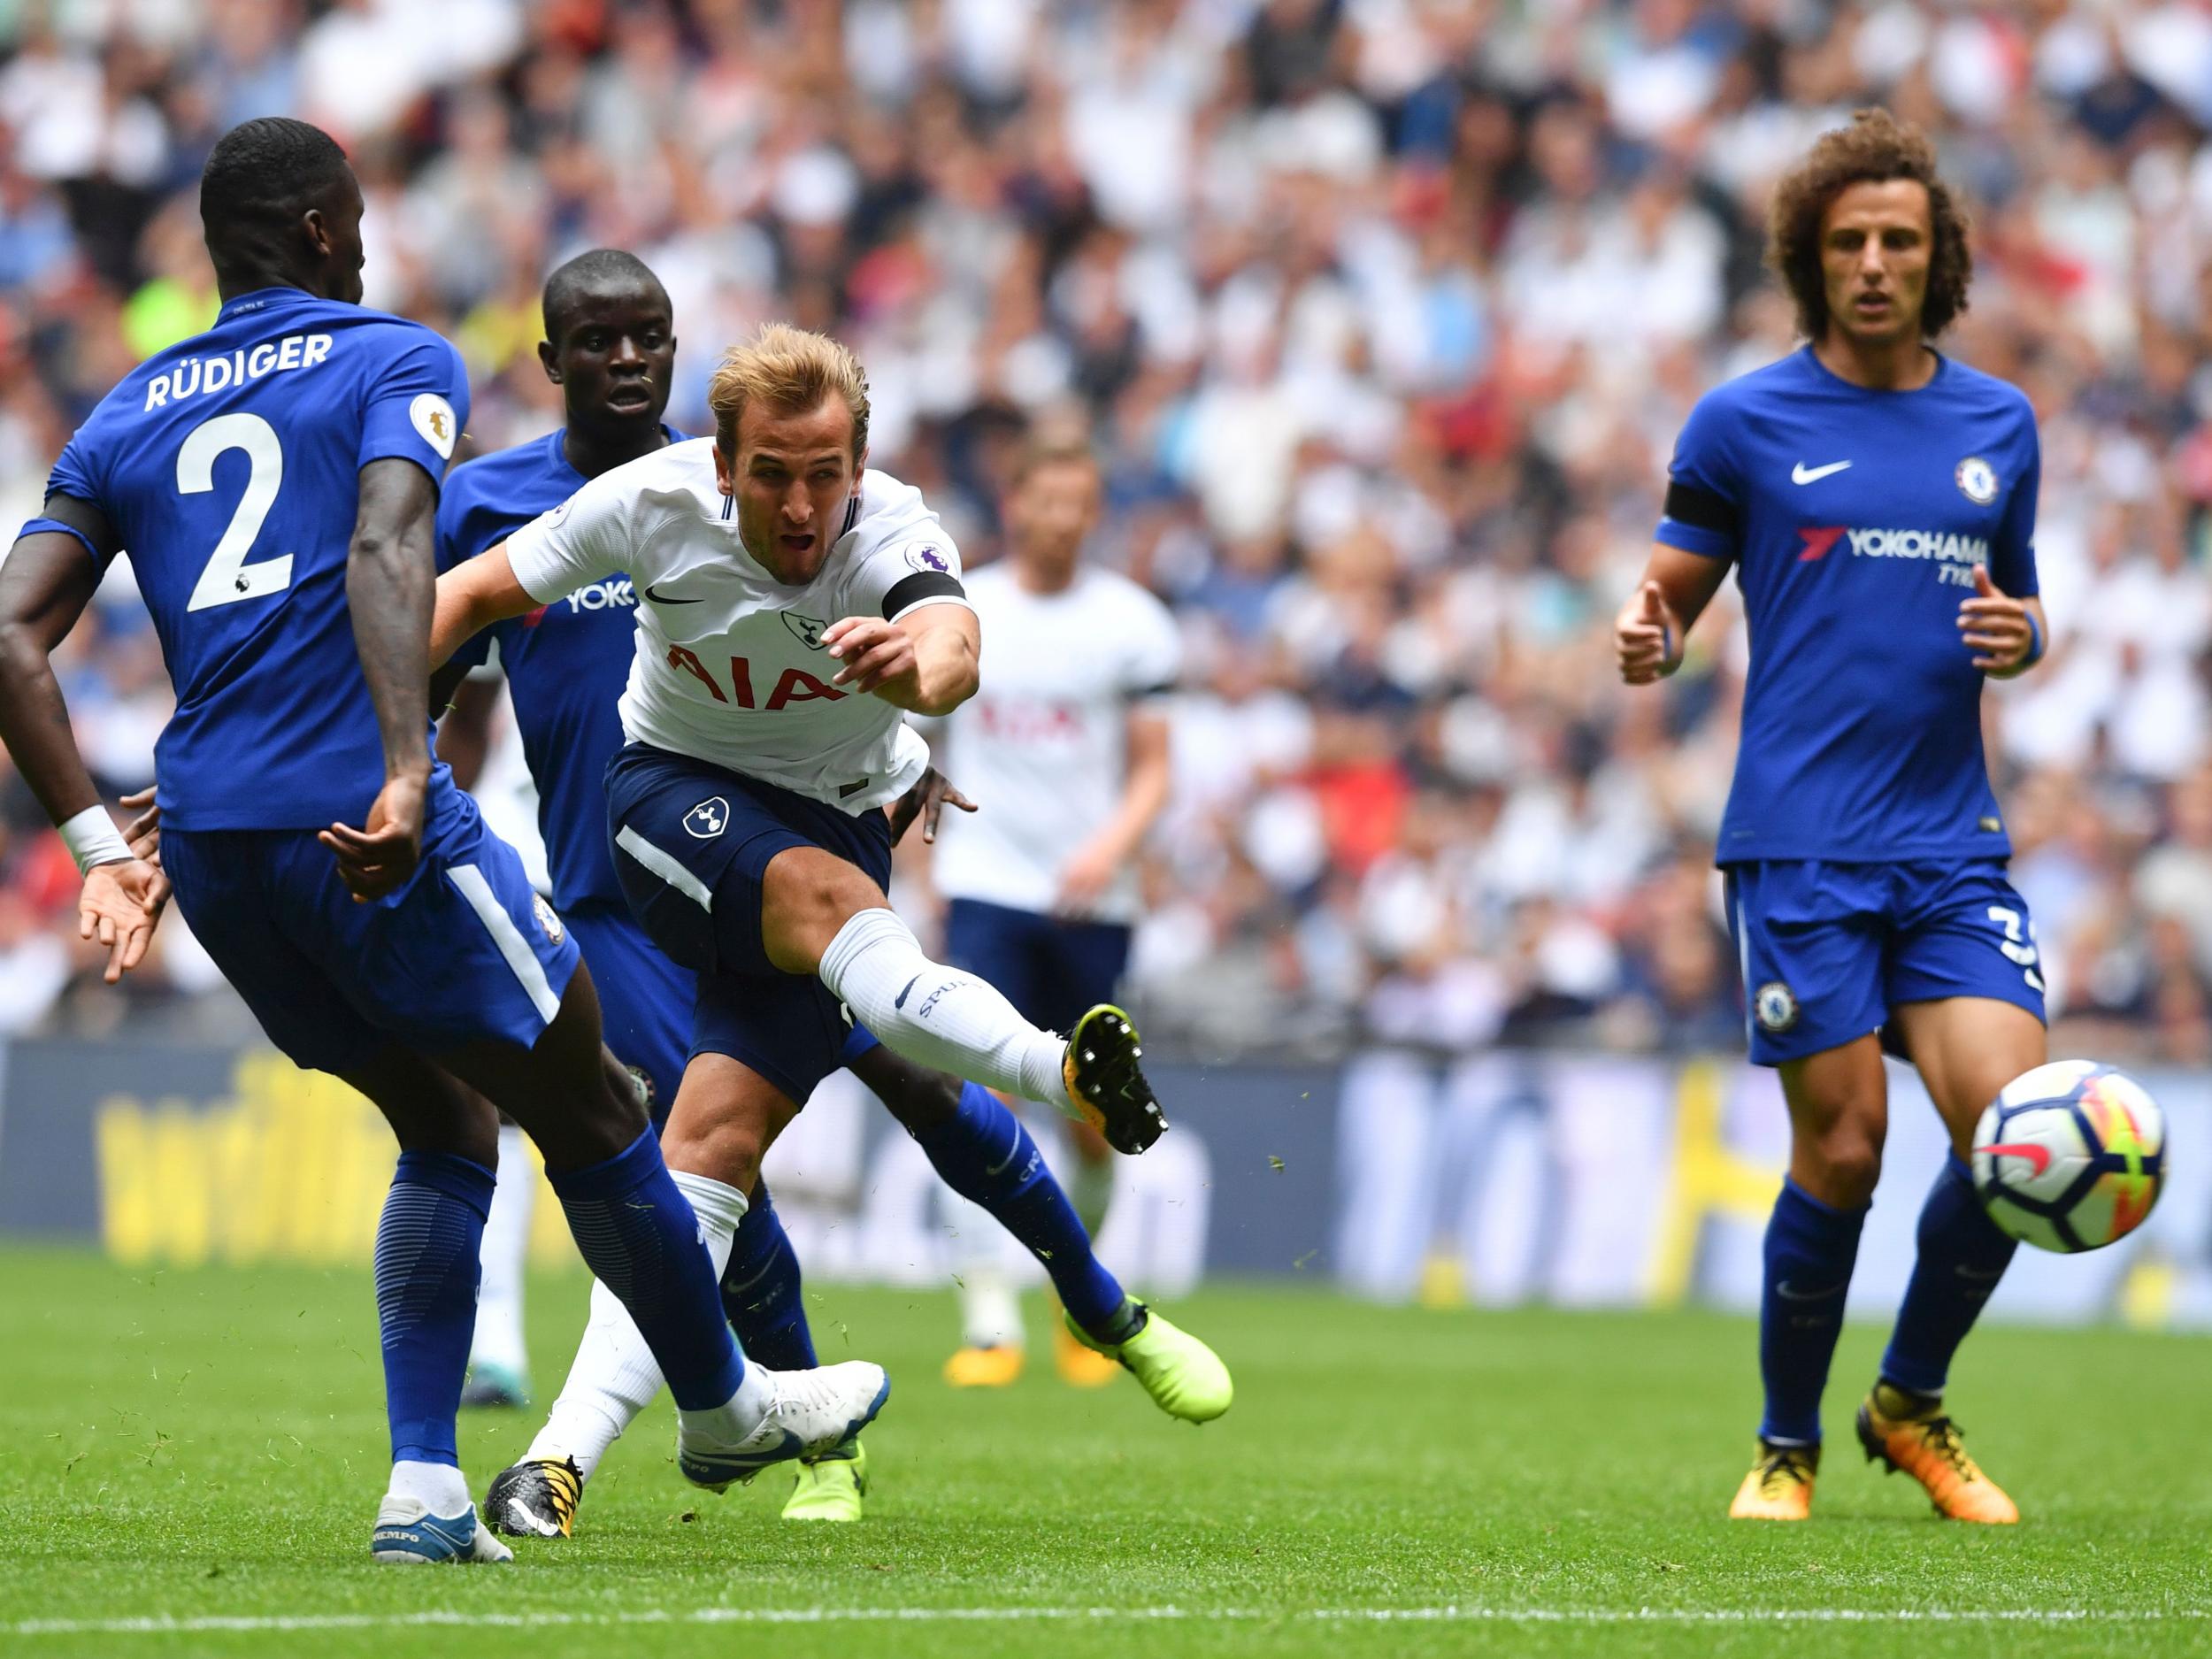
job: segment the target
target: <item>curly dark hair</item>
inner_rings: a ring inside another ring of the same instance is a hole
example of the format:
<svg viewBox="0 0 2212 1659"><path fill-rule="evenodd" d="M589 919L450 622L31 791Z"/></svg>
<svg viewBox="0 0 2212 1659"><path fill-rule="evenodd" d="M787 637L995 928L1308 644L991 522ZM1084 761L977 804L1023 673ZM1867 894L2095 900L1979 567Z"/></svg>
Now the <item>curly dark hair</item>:
<svg viewBox="0 0 2212 1659"><path fill-rule="evenodd" d="M1933 146L1916 127L1899 121L1883 108L1855 111L1850 126L1824 134L1801 164L1777 186L1770 217L1767 263L1781 279L1794 302L1800 330L1817 342L1830 322L1819 246L1824 214L1839 193L1854 183L1912 180L1926 188L1934 236L1922 320L1923 337L1938 337L1966 310L1972 268L1967 215L1939 176Z"/></svg>

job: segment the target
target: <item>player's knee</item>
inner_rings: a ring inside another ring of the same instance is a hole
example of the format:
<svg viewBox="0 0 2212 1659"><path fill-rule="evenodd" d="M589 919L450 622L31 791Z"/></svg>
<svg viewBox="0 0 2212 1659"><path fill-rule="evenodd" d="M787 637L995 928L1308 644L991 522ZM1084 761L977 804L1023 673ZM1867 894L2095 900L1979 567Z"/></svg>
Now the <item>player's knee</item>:
<svg viewBox="0 0 2212 1659"><path fill-rule="evenodd" d="M962 1079L933 1069L910 1066L882 1098L894 1117L911 1133L923 1133L953 1121L959 1112L965 1087Z"/></svg>
<svg viewBox="0 0 2212 1659"><path fill-rule="evenodd" d="M611 1128L622 1136L626 1146L649 1127L649 1118L646 1094L636 1077L603 1045L599 1053L603 1101L601 1111Z"/></svg>
<svg viewBox="0 0 2212 1659"><path fill-rule="evenodd" d="M885 895L866 873L847 861L811 848L789 849L771 862L763 884L762 935L770 961L785 972L812 973L843 925L860 910L885 906Z"/></svg>
<svg viewBox="0 0 2212 1659"><path fill-rule="evenodd" d="M1842 1115L1812 1136L1801 1147L1811 1165L1819 1173L1824 1191L1816 1194L1839 1208L1858 1208L1870 1202L1879 1178L1882 1153L1881 1137L1865 1120L1854 1115Z"/></svg>
<svg viewBox="0 0 2212 1659"><path fill-rule="evenodd" d="M686 1125L680 1132L673 1122L663 1132L664 1156L671 1169L705 1176L749 1194L757 1181L767 1139L761 1126L749 1122L725 1121Z"/></svg>

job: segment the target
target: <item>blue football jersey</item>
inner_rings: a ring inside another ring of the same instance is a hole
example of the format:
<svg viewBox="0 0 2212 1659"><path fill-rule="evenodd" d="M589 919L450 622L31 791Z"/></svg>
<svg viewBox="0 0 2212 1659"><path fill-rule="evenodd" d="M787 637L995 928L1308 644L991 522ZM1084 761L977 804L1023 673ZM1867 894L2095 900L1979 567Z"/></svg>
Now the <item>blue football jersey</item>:
<svg viewBox="0 0 2212 1659"><path fill-rule="evenodd" d="M496 639L528 767L539 791L539 823L557 907L566 910L586 902L624 904L610 849L603 776L609 760L626 742L618 707L634 661L636 594L626 574L588 585L551 605L496 624L457 651L455 660L480 664ZM441 571L478 555L569 498L587 480L567 460L561 430L542 438L466 463L454 471L440 505L437 541ZM664 427L672 443L683 436Z"/></svg>
<svg viewBox="0 0 2212 1659"><path fill-rule="evenodd" d="M382 743L353 636L346 594L348 551L357 513L359 470L374 460L403 456L439 480L469 411L466 377L458 352L427 327L383 313L277 287L227 302L212 330L161 352L132 372L94 411L53 468L48 490L96 503L117 532L159 635L177 703L155 751L159 803L168 822L187 830L307 828L362 820L385 780Z"/></svg>
<svg viewBox="0 0 2212 1659"><path fill-rule="evenodd" d="M2039 591L2032 547L2040 457L2032 407L2017 388L1944 357L1926 386L1909 392L1871 390L1841 380L1806 349L1717 388L1697 403L1677 443L1658 541L1701 556L1734 560L1746 608L1751 657L1735 776L1716 849L1719 864L1782 858L1873 862L1924 856L2009 856L2010 848L1987 776L1978 712L1983 678L1956 626L1960 603L1974 595L1974 567L1985 564L1998 588L2018 598Z"/></svg>

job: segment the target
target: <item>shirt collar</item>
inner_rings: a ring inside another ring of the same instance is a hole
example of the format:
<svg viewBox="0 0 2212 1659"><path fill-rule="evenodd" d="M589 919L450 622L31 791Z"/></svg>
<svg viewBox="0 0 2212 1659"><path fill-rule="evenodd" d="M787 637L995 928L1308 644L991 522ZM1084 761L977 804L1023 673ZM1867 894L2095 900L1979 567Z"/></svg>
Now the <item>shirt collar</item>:
<svg viewBox="0 0 2212 1659"><path fill-rule="evenodd" d="M318 297L297 287L276 286L255 290L234 297L222 304L217 320L219 325L246 312L262 312L316 302Z"/></svg>

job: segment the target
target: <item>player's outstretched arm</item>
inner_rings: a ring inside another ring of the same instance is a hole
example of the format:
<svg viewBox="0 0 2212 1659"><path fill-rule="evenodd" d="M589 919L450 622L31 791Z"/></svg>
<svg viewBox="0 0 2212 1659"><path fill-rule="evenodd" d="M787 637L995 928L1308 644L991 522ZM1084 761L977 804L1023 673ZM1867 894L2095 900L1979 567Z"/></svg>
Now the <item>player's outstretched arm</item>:
<svg viewBox="0 0 2212 1659"><path fill-rule="evenodd" d="M878 695L908 711L928 716L947 715L974 694L979 682L979 626L975 614L963 604L933 603L910 611L895 622L864 617L846 618L826 630L822 637L830 655L844 664L832 682Z"/></svg>
<svg viewBox="0 0 2212 1659"><path fill-rule="evenodd" d="M534 611L539 603L518 582L503 541L440 575L436 581L434 610L430 635L430 658L433 668L442 669L462 644L492 623Z"/></svg>
<svg viewBox="0 0 2212 1659"><path fill-rule="evenodd" d="M1729 560L1693 553L1663 543L1655 543L1643 579L1617 617L1615 637L1617 660L1623 680L1631 685L1647 684L1673 672L1680 664L1686 635L1728 574Z"/></svg>
<svg viewBox="0 0 2212 1659"><path fill-rule="evenodd" d="M81 616L98 584L102 568L87 551L96 549L104 557L116 550L117 540L103 512L90 503L58 495L47 500L45 518L69 530L37 530L19 539L0 568L0 738L50 818L62 832L85 879L80 903L81 937L96 940L111 952L104 977L112 984L143 958L167 890L165 879L155 866L134 856L107 816L77 746L50 656Z"/></svg>
<svg viewBox="0 0 2212 1659"><path fill-rule="evenodd" d="M430 755L428 637L434 587L434 521L438 481L414 460L394 457L371 461L359 473L357 513L349 550L347 595L357 653L379 725L387 778L362 829L334 824L319 837L337 857L341 877L357 900L377 899L403 885L419 859Z"/></svg>

